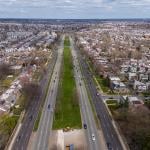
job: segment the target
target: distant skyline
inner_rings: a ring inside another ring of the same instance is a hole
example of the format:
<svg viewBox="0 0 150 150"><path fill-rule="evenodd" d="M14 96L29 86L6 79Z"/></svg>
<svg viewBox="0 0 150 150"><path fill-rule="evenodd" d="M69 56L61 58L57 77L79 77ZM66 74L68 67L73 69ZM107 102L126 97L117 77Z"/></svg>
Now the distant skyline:
<svg viewBox="0 0 150 150"><path fill-rule="evenodd" d="M100 19L127 18L150 18L150 0L0 0L0 18L31 18L52 19Z"/></svg>

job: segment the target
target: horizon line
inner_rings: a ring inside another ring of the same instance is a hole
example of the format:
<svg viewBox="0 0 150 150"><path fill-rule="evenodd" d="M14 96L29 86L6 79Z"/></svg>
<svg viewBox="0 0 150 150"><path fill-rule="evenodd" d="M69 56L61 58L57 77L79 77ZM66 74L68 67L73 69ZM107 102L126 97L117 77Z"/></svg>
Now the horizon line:
<svg viewBox="0 0 150 150"><path fill-rule="evenodd" d="M4 19L2 20L9 20L7 19L12 20L16 19L21 20L25 19L24 20L26 19L31 20L39 20L37 19L44 20L127 20L125 19L132 20L132 19L143 20L150 19L150 18L20 18L22 17L16 18L1 18L0 16L0 20Z"/></svg>

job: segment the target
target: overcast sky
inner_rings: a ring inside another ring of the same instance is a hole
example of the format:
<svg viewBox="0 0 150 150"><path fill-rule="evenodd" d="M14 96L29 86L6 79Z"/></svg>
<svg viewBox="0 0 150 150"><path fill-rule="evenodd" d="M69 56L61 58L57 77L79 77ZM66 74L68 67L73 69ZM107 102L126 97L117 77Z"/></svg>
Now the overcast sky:
<svg viewBox="0 0 150 150"><path fill-rule="evenodd" d="M150 18L150 0L0 0L0 18L39 18L70 19L95 19L114 18Z"/></svg>

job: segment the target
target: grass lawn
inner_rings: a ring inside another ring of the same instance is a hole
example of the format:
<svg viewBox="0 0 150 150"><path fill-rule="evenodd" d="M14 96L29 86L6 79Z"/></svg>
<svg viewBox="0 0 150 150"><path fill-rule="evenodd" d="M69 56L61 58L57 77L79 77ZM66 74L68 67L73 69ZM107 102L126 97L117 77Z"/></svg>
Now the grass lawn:
<svg viewBox="0 0 150 150"><path fill-rule="evenodd" d="M70 45L70 42L69 37L66 37L64 42L64 46L67 47L71 46Z"/></svg>
<svg viewBox="0 0 150 150"><path fill-rule="evenodd" d="M89 59L87 62L89 66L91 72L95 74L94 75L100 86L103 92L109 94L115 94L110 90L108 80L104 78L99 75L98 74L93 68L93 65L91 61Z"/></svg>
<svg viewBox="0 0 150 150"><path fill-rule="evenodd" d="M144 92L141 94L145 97L150 97L150 92Z"/></svg>
<svg viewBox="0 0 150 150"><path fill-rule="evenodd" d="M68 127L73 128L81 128L81 121L80 110L78 102L78 98L77 93L75 81L74 77L73 66L72 58L70 48L67 46L70 45L68 38L66 38L64 44L64 53L63 66L59 87L59 91L57 99L56 108L54 118L53 128L55 129L59 129Z"/></svg>
<svg viewBox="0 0 150 150"><path fill-rule="evenodd" d="M115 110L119 108L119 104L118 104L117 100L106 100L106 103L108 107L111 111Z"/></svg>
<svg viewBox="0 0 150 150"><path fill-rule="evenodd" d="M106 100L106 103L109 104L118 104L117 100Z"/></svg>
<svg viewBox="0 0 150 150"><path fill-rule="evenodd" d="M0 89L1 89L5 90L9 88L14 80L15 80L16 76L11 77L13 78L6 78L2 80L0 80Z"/></svg>
<svg viewBox="0 0 150 150"><path fill-rule="evenodd" d="M110 88L108 87L108 83L107 79L106 79L102 77L97 75L96 78L101 87L101 89L102 89L104 93L110 93Z"/></svg>
<svg viewBox="0 0 150 150"><path fill-rule="evenodd" d="M12 133L16 125L19 118L19 116L16 116L12 115L14 116L4 115L0 117L0 149L5 149L5 147L8 141L10 136Z"/></svg>
<svg viewBox="0 0 150 150"><path fill-rule="evenodd" d="M11 135L12 132L16 125L19 118L19 116L11 116L5 115L1 117L0 120L0 132L6 134Z"/></svg>
<svg viewBox="0 0 150 150"><path fill-rule="evenodd" d="M22 109L23 110L27 102L27 98L25 94L21 94L16 103L16 105L19 105Z"/></svg>

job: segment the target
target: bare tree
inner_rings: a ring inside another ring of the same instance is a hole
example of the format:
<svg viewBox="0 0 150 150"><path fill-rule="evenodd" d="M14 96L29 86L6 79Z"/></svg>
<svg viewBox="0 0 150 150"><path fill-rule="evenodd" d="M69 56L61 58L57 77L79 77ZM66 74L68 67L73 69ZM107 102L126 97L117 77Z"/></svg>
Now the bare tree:
<svg viewBox="0 0 150 150"><path fill-rule="evenodd" d="M149 141L150 133L150 126L149 128L150 122L150 114L149 110L144 107L142 107L138 108L130 109L122 108L118 110L116 115L114 116L117 116L116 119L119 123L122 130L122 131L127 139L129 145L131 149L137 150L141 150L145 149L146 150L150 149L150 139Z"/></svg>
<svg viewBox="0 0 150 150"><path fill-rule="evenodd" d="M41 90L39 85L35 83L27 83L29 84L25 84L22 89L23 93L29 98L34 98L34 97L39 95Z"/></svg>
<svg viewBox="0 0 150 150"><path fill-rule="evenodd" d="M0 79L2 79L6 77L8 75L12 73L12 70L10 69L10 65L3 63L4 64L0 64Z"/></svg>
<svg viewBox="0 0 150 150"><path fill-rule="evenodd" d="M41 88L38 84L32 83L28 83L30 84L25 84L22 89L22 93L25 97L25 100L23 104L22 103L23 107L28 108L28 107L32 101L37 100L38 100L41 93Z"/></svg>

